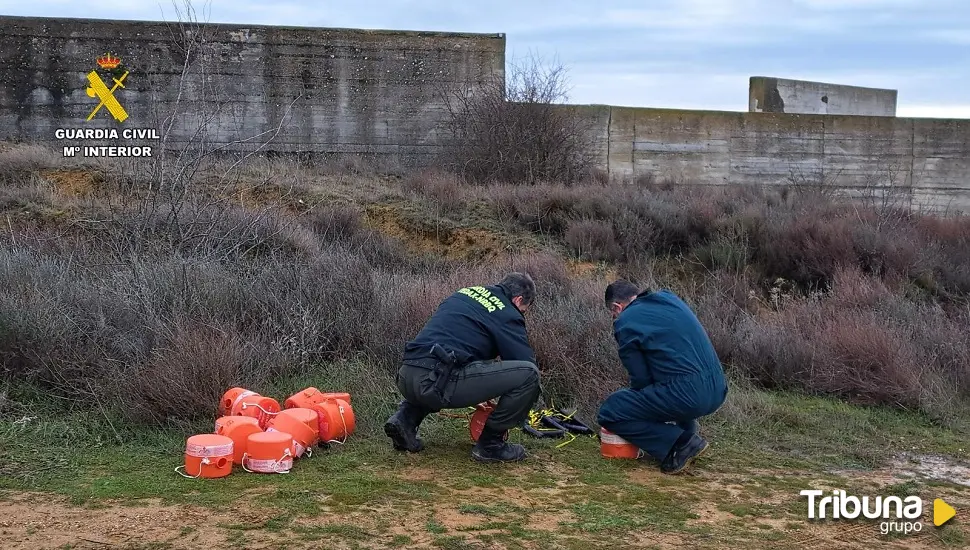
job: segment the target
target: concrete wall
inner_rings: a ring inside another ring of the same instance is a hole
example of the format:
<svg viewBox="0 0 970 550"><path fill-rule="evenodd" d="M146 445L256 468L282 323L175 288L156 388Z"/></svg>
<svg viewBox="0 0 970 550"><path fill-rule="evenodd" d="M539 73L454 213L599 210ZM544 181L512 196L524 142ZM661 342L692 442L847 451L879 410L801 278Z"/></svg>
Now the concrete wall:
<svg viewBox="0 0 970 550"><path fill-rule="evenodd" d="M897 91L826 83L754 76L750 78L749 89L749 111L754 112L875 116L896 116Z"/></svg>
<svg viewBox="0 0 970 550"><path fill-rule="evenodd" d="M211 148L245 151L373 154L398 157L410 164L426 164L440 150L435 133L445 111L439 92L453 86L473 85L488 77L504 75L505 35L492 35L228 25L180 26L165 23L10 17L0 17L0 140L53 142L55 128L171 127L171 146L180 146L204 132ZM779 112L742 113L597 106L567 106L590 121L601 166L614 176L629 177L645 174L684 183L822 184L849 188L864 193L903 189L915 205L970 207L970 120L905 119L861 114L892 115L895 111L895 92L754 77L751 97ZM84 120L98 101L86 95L86 73L96 68L95 58L107 51L117 54L130 75L117 95L131 117L121 125L102 112L89 123ZM792 109L817 112L822 104L828 114L789 114ZM188 43L200 47L187 57L182 48ZM855 116L836 116L835 111L852 112Z"/></svg>
<svg viewBox="0 0 970 550"><path fill-rule="evenodd" d="M734 183L778 185L823 185L842 188L867 196L902 195L915 206L970 210L970 120L947 120L879 117L722 112L599 106L585 106L579 111L592 122L601 167L618 179L649 175L676 183L719 185Z"/></svg>
<svg viewBox="0 0 970 550"><path fill-rule="evenodd" d="M505 34L472 34L231 25L184 26L162 23L0 16L0 140L52 141L55 127L162 127L173 113L180 113L173 119L171 146L189 140L203 127L212 147L251 150L273 137L264 151L292 151L387 154L400 155L413 162L422 162L435 152L435 129L444 112L438 91L449 86L476 82L493 75L504 76ZM84 120L99 101L88 96L86 74L97 67L95 59L108 50L118 56L130 74L116 95L131 117L119 125L103 110L91 122ZM182 48L187 42L200 45L187 62Z"/></svg>

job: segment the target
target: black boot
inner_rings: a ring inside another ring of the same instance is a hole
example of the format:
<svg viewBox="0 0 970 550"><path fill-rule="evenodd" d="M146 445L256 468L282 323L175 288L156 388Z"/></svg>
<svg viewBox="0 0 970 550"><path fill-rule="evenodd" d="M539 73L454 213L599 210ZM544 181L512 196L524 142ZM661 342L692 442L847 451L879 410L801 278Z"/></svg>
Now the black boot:
<svg viewBox="0 0 970 550"><path fill-rule="evenodd" d="M480 462L509 462L520 461L526 458L526 452L522 445L514 444L510 444L505 441L506 432L496 432L490 429L486 426L483 430L471 452L473 458Z"/></svg>
<svg viewBox="0 0 970 550"><path fill-rule="evenodd" d="M677 474L681 473L706 451L708 447L708 442L698 435L694 433L686 443L679 445L675 444L664 460L661 465L661 471L666 474Z"/></svg>
<svg viewBox="0 0 970 550"><path fill-rule="evenodd" d="M390 417L383 427L386 435L392 439L395 450L413 452L420 452L423 448L423 443L417 435L418 427L429 412L405 400L403 400L395 414Z"/></svg>

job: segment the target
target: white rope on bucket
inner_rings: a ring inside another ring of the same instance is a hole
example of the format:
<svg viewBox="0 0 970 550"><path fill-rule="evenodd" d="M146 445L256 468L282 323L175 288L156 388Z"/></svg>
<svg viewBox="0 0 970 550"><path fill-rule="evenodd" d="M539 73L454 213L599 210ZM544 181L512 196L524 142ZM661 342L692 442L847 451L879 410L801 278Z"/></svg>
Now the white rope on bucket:
<svg viewBox="0 0 970 550"><path fill-rule="evenodd" d="M286 449L282 457L275 462L274 466L274 470L276 473L285 474L290 472L290 467L285 470L281 471L279 469L280 464L289 456L292 457L291 452L290 454L290 449Z"/></svg>
<svg viewBox="0 0 970 550"><path fill-rule="evenodd" d="M200 466L199 473L194 476L189 475L179 470L185 468L184 464L175 468L175 472L181 475L186 478L193 479L198 479L200 476L201 478L203 466L211 463L207 457L203 457L200 462Z"/></svg>
<svg viewBox="0 0 970 550"><path fill-rule="evenodd" d="M255 407L259 409L264 413L271 416L280 414L280 412L274 412L268 411L262 407L257 403L249 404L251 403L243 403L241 408L244 410L248 407Z"/></svg>
<svg viewBox="0 0 970 550"><path fill-rule="evenodd" d="M272 469L273 473L285 474L290 472L290 468L283 470L279 470L280 466L287 457L291 457L290 449L286 449L283 454L282 457L274 461L269 461L273 463ZM246 472L253 473L270 473L259 470L251 470L246 466L248 455L248 453L244 453L242 459L242 467ZM266 461L258 461L261 463L265 463Z"/></svg>
<svg viewBox="0 0 970 550"><path fill-rule="evenodd" d="M335 443L342 445L347 441L349 435L344 415L344 407L338 404L338 408L343 427L343 440L333 440L325 441L326 444Z"/></svg>
<svg viewBox="0 0 970 550"><path fill-rule="evenodd" d="M238 395L229 408L230 413L232 409L234 409L239 402L249 396L257 395L256 392L247 390ZM244 406L245 408L245 403Z"/></svg>

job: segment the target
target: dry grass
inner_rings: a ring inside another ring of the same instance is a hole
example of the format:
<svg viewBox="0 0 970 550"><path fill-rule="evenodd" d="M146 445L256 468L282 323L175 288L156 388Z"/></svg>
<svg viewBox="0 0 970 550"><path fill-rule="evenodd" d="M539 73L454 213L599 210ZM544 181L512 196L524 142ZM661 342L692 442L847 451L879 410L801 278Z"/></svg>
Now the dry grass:
<svg viewBox="0 0 970 550"><path fill-rule="evenodd" d="M220 199L234 189L214 175L178 203L147 208L144 196L119 195L138 188L138 175L106 172L101 189L109 198L96 200L49 192L53 183L31 171L61 168L56 162L32 149L0 156L19 176L2 180L0 195L9 224L0 234L0 354L3 380L17 385L28 384L78 404L122 409L133 421L162 424L210 417L209 406L228 385L262 386L339 360L353 359L373 370L373 380L390 380L404 343L416 333L441 299L462 285L495 282L511 265L534 274L541 296L527 323L550 392L590 407L626 380L612 345L609 316L601 304L605 279L567 264L559 251L570 250L582 259L605 262L614 274L658 282L677 290L694 306L728 369L751 376L761 385L837 395L849 400L922 410L943 421L956 421L970 399L970 309L970 225L965 218L942 219L876 210L755 188L689 189L648 184L610 187L496 185L470 190L456 178L440 172L411 174L398 188L381 180L348 180L352 186L377 186L428 216L449 215L455 222L437 235L403 223L375 225L374 211L397 217L399 205L313 202L314 193L338 194L332 174L282 160L264 161L235 177L238 188L260 187L269 174L286 174L305 201L298 209L285 193L249 204ZM535 233L546 250L522 250L509 261L490 230L462 225L472 210L516 235ZM464 247L493 251L478 261L475 255L441 254Z"/></svg>

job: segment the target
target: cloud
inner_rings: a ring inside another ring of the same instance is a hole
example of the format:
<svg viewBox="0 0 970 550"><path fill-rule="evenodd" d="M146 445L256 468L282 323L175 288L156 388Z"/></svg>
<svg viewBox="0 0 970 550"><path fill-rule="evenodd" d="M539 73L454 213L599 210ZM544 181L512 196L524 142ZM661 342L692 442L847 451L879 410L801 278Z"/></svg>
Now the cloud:
<svg viewBox="0 0 970 550"><path fill-rule="evenodd" d="M882 9L900 7L911 7L926 3L926 0L794 0L793 4L804 6L810 9L817 10L827 10L840 11L853 10Z"/></svg>
<svg viewBox="0 0 970 550"><path fill-rule="evenodd" d="M970 119L970 104L950 104L936 105L914 104L910 104L897 107L897 116L902 117L933 118L965 118Z"/></svg>
<svg viewBox="0 0 970 550"><path fill-rule="evenodd" d="M508 60L533 52L560 60L567 68L576 102L742 110L747 108L748 76L765 75L899 90L899 111L927 112L938 104L942 112L957 113L970 102L965 46L970 44L970 11L963 0L675 0L590 2L586 0L493 0L489 3L404 0L367 0L345 1L277 0L269 3L253 0L194 1L200 16L214 22L308 26L506 33ZM161 20L177 17L171 1L105 0L88 4L71 0L0 0L0 14Z"/></svg>
<svg viewBox="0 0 970 550"><path fill-rule="evenodd" d="M949 44L964 45L970 45L970 24L968 28L960 29L942 29L923 32L921 35L927 39L941 42Z"/></svg>

